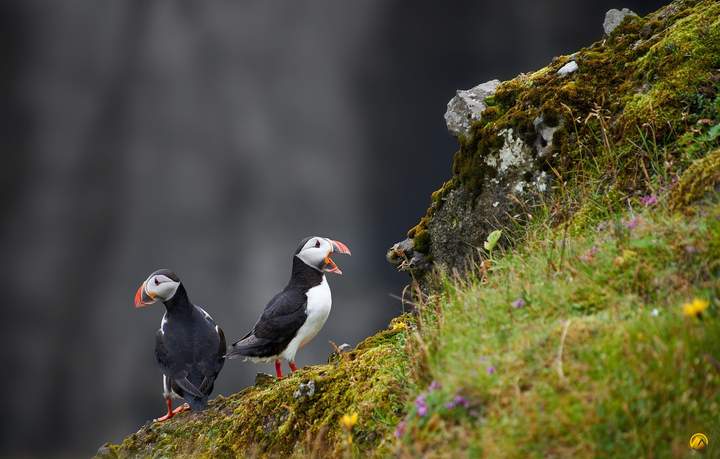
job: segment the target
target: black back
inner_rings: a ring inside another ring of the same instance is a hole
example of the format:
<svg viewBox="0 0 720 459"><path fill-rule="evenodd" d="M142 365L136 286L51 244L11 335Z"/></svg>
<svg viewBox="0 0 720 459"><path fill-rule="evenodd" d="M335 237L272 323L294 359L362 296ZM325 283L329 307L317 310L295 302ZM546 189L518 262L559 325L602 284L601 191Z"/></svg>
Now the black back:
<svg viewBox="0 0 720 459"><path fill-rule="evenodd" d="M207 405L207 400L213 389L214 383L224 364L226 348L224 333L209 315L200 308L190 303L183 285L181 283L176 293L165 305L167 310L164 328L156 333L156 346L155 353L157 362L164 374L169 378L172 389L189 403L193 410L203 410Z"/></svg>

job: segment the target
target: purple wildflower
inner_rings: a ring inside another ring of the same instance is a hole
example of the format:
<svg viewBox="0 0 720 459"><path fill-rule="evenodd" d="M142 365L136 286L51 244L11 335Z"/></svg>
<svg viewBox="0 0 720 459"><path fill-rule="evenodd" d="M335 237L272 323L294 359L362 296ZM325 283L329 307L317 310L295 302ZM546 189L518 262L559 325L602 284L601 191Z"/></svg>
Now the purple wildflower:
<svg viewBox="0 0 720 459"><path fill-rule="evenodd" d="M523 298L519 298L512 302L512 306L517 309L522 308L527 304Z"/></svg>
<svg viewBox="0 0 720 459"><path fill-rule="evenodd" d="M634 230L640 223L640 219L636 216L635 216L630 219L625 221L624 222L625 227L629 230Z"/></svg>
<svg viewBox="0 0 720 459"><path fill-rule="evenodd" d="M646 207L650 207L655 205L658 203L658 199L656 195L652 194L651 195L643 196L640 200L641 204Z"/></svg>
<svg viewBox="0 0 720 459"><path fill-rule="evenodd" d="M406 420L402 420L396 427L394 434L396 438L399 438L403 436L405 432L406 426Z"/></svg>
<svg viewBox="0 0 720 459"><path fill-rule="evenodd" d="M415 403L417 413L420 417L424 417L427 414L428 410L427 404L426 402L425 395L420 395L416 398Z"/></svg>
<svg viewBox="0 0 720 459"><path fill-rule="evenodd" d="M490 375L494 374L496 370L494 366L490 366L488 367L487 368L487 373Z"/></svg>
<svg viewBox="0 0 720 459"><path fill-rule="evenodd" d="M453 400L454 406L460 406L464 408L468 408L469 406L469 402L463 397L459 395L456 395Z"/></svg>
<svg viewBox="0 0 720 459"><path fill-rule="evenodd" d="M433 391L437 390L441 388L441 384L438 382L434 380L433 380L429 386L429 391Z"/></svg>

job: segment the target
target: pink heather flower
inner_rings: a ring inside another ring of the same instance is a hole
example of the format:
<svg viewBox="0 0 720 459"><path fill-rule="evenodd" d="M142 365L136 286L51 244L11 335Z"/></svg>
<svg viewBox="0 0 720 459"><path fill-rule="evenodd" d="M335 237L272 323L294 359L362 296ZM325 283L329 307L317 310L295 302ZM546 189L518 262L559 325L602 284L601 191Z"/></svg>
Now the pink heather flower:
<svg viewBox="0 0 720 459"><path fill-rule="evenodd" d="M394 434L395 437L398 438L402 437L404 435L406 427L406 420L402 420L396 427Z"/></svg>
<svg viewBox="0 0 720 459"><path fill-rule="evenodd" d="M517 309L522 308L527 304L523 298L519 298L512 302L512 306Z"/></svg>
<svg viewBox="0 0 720 459"><path fill-rule="evenodd" d="M469 406L469 402L463 397L459 395L456 395L453 399L453 400L449 402L445 405L447 409L453 409L459 406L463 407L464 408L468 408Z"/></svg>
<svg viewBox="0 0 720 459"><path fill-rule="evenodd" d="M630 230L634 230L640 223L640 219L635 216L630 219L625 221L624 222L625 227Z"/></svg>
<svg viewBox="0 0 720 459"><path fill-rule="evenodd" d="M656 195L652 194L653 195L648 195L641 198L640 201L642 205L646 207L650 207L655 205L658 203L658 199Z"/></svg>
<svg viewBox="0 0 720 459"><path fill-rule="evenodd" d="M441 384L438 382L434 380L433 380L429 386L429 391L433 391L437 390L441 388Z"/></svg>
<svg viewBox="0 0 720 459"><path fill-rule="evenodd" d="M494 374L496 370L494 366L489 366L487 369L487 373L490 375Z"/></svg>
<svg viewBox="0 0 720 459"><path fill-rule="evenodd" d="M416 398L415 403L417 413L420 417L424 417L427 413L428 409L425 397L425 395L420 395Z"/></svg>

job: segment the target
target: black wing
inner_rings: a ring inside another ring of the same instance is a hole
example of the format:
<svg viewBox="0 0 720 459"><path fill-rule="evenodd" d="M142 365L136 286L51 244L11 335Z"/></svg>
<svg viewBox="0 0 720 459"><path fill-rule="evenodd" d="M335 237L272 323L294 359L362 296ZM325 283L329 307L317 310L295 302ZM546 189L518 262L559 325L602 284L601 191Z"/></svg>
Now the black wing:
<svg viewBox="0 0 720 459"><path fill-rule="evenodd" d="M266 307L262 315L251 332L242 339L232 345L228 352L227 357L232 358L241 356L250 357L271 357L281 353L295 336L306 319L307 297L304 292L298 289L287 289L273 297Z"/></svg>

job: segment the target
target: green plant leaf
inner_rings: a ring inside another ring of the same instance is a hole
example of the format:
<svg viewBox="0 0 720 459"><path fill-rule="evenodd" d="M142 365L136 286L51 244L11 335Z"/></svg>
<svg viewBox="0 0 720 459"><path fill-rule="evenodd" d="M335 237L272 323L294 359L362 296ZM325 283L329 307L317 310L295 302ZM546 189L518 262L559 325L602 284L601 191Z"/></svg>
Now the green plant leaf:
<svg viewBox="0 0 720 459"><path fill-rule="evenodd" d="M713 141L719 137L720 137L720 124L718 124L709 129L709 130L707 134L707 137L709 141Z"/></svg>
<svg viewBox="0 0 720 459"><path fill-rule="evenodd" d="M500 238L502 234L502 230L494 230L487 236L487 240L484 243L484 247L489 253L493 250Z"/></svg>

